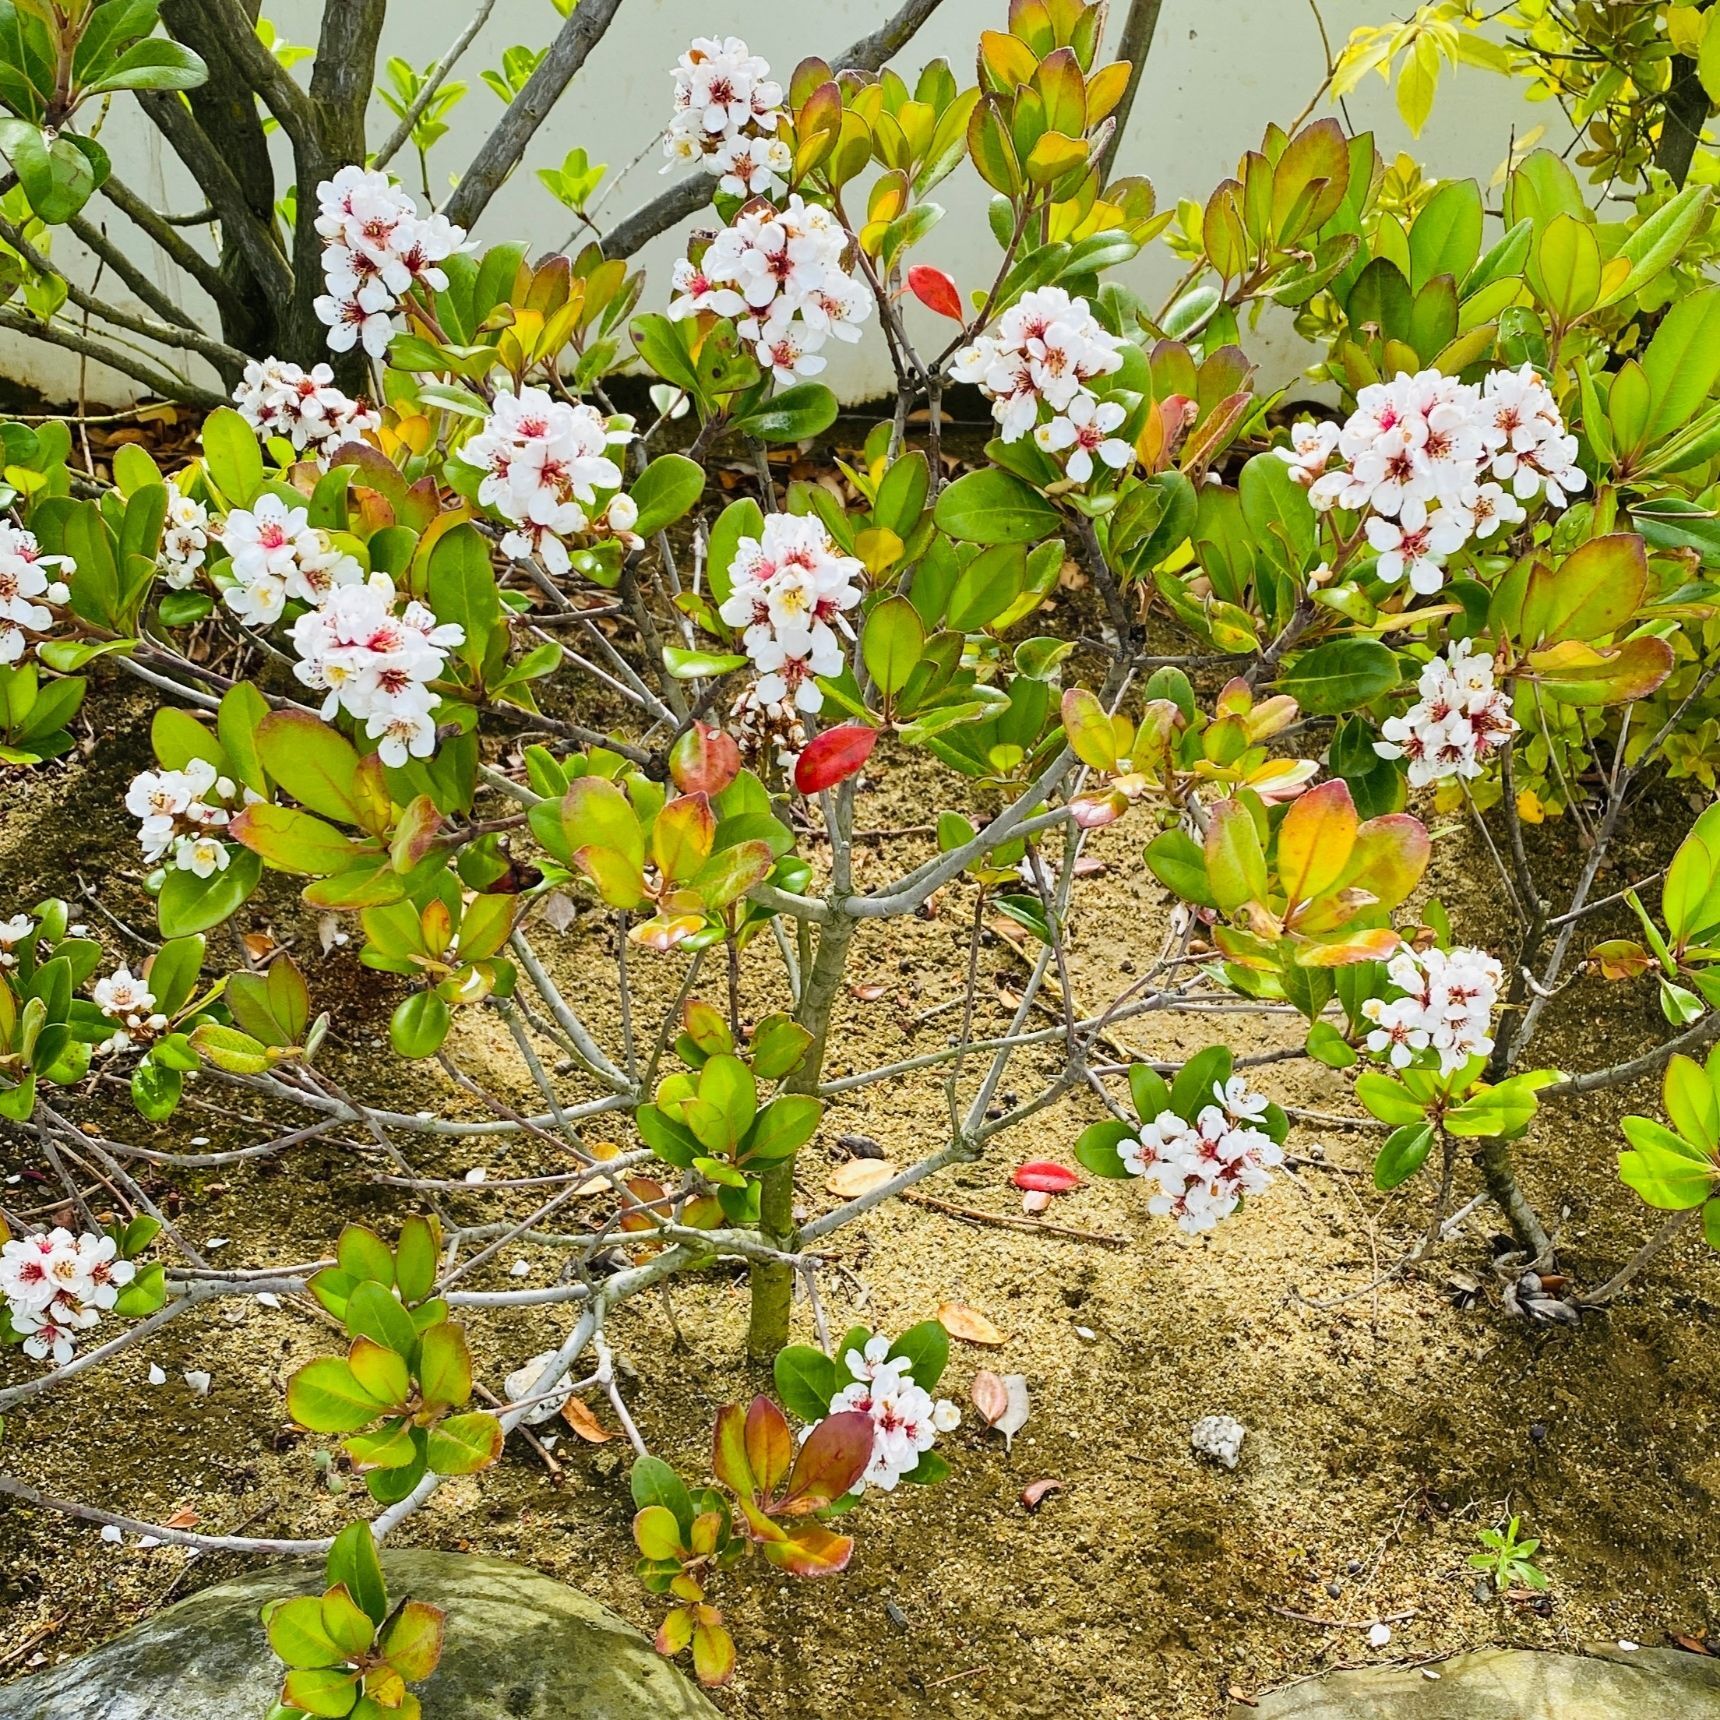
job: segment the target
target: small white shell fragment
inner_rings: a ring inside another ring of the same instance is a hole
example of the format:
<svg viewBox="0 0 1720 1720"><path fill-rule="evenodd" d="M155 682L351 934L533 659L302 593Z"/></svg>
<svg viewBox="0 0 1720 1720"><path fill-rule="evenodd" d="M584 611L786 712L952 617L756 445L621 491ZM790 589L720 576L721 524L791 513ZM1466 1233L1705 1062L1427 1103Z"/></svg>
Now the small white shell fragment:
<svg viewBox="0 0 1720 1720"><path fill-rule="evenodd" d="M556 1355L555 1351L546 1351L532 1358L509 1376L505 1383L505 1396L510 1403L537 1396L539 1379ZM538 1425L556 1417L571 1396L571 1390L558 1387L553 1393L524 1411L521 1419L525 1425Z"/></svg>
<svg viewBox="0 0 1720 1720"><path fill-rule="evenodd" d="M1200 1455L1233 1471L1237 1466L1246 1431L1242 1424L1229 1415L1207 1415L1197 1421L1191 1430L1190 1441L1192 1449Z"/></svg>

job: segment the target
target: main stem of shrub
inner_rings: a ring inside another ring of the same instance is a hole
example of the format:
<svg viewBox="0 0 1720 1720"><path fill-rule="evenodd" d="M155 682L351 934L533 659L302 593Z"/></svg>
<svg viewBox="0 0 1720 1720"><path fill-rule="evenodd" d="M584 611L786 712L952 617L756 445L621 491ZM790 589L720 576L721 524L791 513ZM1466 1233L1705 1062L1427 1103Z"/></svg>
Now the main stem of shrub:
<svg viewBox="0 0 1720 1720"><path fill-rule="evenodd" d="M839 899L830 899L831 917L820 927L815 959L805 985L796 1019L813 1035L802 1064L784 1084L787 1091L815 1094L821 1082L829 1032L856 924ZM788 1341L793 1289L793 1267L782 1262L755 1262L750 1269L751 1312L748 1339L749 1356L758 1361L769 1361ZM790 1155L763 1173L761 1195L761 1228L767 1240L787 1253L795 1247L795 1155Z"/></svg>

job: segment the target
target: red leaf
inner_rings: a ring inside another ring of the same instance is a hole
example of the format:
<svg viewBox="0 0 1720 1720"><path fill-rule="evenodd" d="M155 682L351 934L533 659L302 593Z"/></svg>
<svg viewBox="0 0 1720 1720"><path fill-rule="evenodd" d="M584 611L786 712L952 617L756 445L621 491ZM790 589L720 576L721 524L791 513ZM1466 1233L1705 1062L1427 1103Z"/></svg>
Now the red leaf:
<svg viewBox="0 0 1720 1720"><path fill-rule="evenodd" d="M795 786L801 793L810 795L825 790L854 775L864 766L877 741L879 731L859 723L847 723L824 731L814 738L801 754L795 768Z"/></svg>
<svg viewBox="0 0 1720 1720"><path fill-rule="evenodd" d="M713 796L721 793L739 774L742 762L738 744L730 735L701 721L683 734L672 749L669 762L671 775L677 787L685 794L701 792Z"/></svg>
<svg viewBox="0 0 1720 1720"><path fill-rule="evenodd" d="M789 1479L788 1494L778 1505L774 1514L801 1515L825 1506L849 1491L865 1472L873 1452L875 1429L871 1416L858 1410L835 1413L817 1424L802 1446Z"/></svg>
<svg viewBox="0 0 1720 1720"><path fill-rule="evenodd" d="M1051 1161L1039 1160L1026 1163L1018 1167L1011 1178L1016 1188L1054 1193L1069 1192L1080 1185L1081 1180L1073 1171Z"/></svg>
<svg viewBox="0 0 1720 1720"><path fill-rule="evenodd" d="M926 263L911 266L907 276L908 288L927 308L960 324L966 323L958 288L951 275Z"/></svg>

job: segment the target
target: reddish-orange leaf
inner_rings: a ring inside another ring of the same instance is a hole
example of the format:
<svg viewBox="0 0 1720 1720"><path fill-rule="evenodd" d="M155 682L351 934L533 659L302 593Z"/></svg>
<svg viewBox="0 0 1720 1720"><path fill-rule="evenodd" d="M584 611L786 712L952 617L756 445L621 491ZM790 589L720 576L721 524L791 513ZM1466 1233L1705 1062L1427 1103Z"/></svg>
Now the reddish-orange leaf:
<svg viewBox="0 0 1720 1720"><path fill-rule="evenodd" d="M1068 1192L1079 1186L1081 1179L1073 1171L1052 1161L1036 1160L1022 1164L1013 1172L1012 1180L1017 1189L1036 1190L1054 1194Z"/></svg>
<svg viewBox="0 0 1720 1720"><path fill-rule="evenodd" d="M966 323L959 291L955 282L949 274L929 264L918 264L910 267L907 278L909 288L920 302L935 313L960 323Z"/></svg>
<svg viewBox="0 0 1720 1720"><path fill-rule="evenodd" d="M824 731L813 739L802 753L795 767L795 786L801 793L810 795L828 789L858 772L869 758L878 738L878 731L863 724L847 723Z"/></svg>
<svg viewBox="0 0 1720 1720"><path fill-rule="evenodd" d="M562 1418L576 1435L586 1443L603 1444L617 1436L603 1426L589 1407L577 1397L570 1397L561 1410Z"/></svg>

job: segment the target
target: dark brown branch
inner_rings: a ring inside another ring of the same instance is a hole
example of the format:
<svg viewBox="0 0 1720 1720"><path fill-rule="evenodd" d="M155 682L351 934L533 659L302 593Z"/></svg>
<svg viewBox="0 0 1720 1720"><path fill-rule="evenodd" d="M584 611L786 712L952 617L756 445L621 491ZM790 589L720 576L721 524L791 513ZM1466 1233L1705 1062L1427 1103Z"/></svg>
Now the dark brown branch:
<svg viewBox="0 0 1720 1720"><path fill-rule="evenodd" d="M651 239L697 211L709 201L711 182L704 174L692 174L619 222L600 242L606 257L630 257ZM833 71L852 70L876 72L914 36L941 4L941 0L908 0L897 13L875 32L855 42L831 63Z"/></svg>
<svg viewBox="0 0 1720 1720"><path fill-rule="evenodd" d="M162 291L152 278L109 239L106 233L83 215L73 217L68 225L79 241L124 283L138 299L166 321L184 329L195 330L199 327L178 304Z"/></svg>
<svg viewBox="0 0 1720 1720"><path fill-rule="evenodd" d="M0 328L67 349L132 377L163 398L177 400L190 405L210 409L225 404L223 397L197 385L167 374L128 352L51 323L41 323L28 316L0 306Z"/></svg>
<svg viewBox="0 0 1720 1720"><path fill-rule="evenodd" d="M232 300L232 284L217 266L174 230L172 225L120 180L110 175L100 189L112 204L155 243L172 262L189 276L223 308ZM210 220L219 219L211 209Z"/></svg>
<svg viewBox="0 0 1720 1720"><path fill-rule="evenodd" d="M251 210L246 193L227 160L177 95L141 92L139 100L220 214L224 236L242 257L257 286L271 303L283 305L291 301L293 274L272 233Z"/></svg>
<svg viewBox="0 0 1720 1720"><path fill-rule="evenodd" d="M256 33L254 12L238 0L196 0L210 27L221 34L231 67L263 101L295 147L301 147L315 132L317 121L311 99ZM359 0L329 0L325 15L324 35L328 35L328 20L363 9ZM319 49L316 62L318 73L323 69L322 54Z"/></svg>
<svg viewBox="0 0 1720 1720"><path fill-rule="evenodd" d="M1130 62L1130 72L1123 94L1113 114L1114 128L1100 155L1100 179L1107 182L1111 177L1152 45L1163 6L1163 0L1132 0L1117 48L1117 58Z"/></svg>
<svg viewBox="0 0 1720 1720"><path fill-rule="evenodd" d="M622 0L580 0L528 81L470 164L443 210L451 221L471 229L497 190L519 163L536 132L598 42L602 40Z"/></svg>
<svg viewBox="0 0 1720 1720"><path fill-rule="evenodd" d="M242 369L245 355L195 329L162 322L126 311L99 299L71 279L64 277L67 297L72 304L114 326L162 345L193 351L226 369ZM44 276L56 273L49 261L31 246L21 231L0 216L0 234L27 266Z"/></svg>

